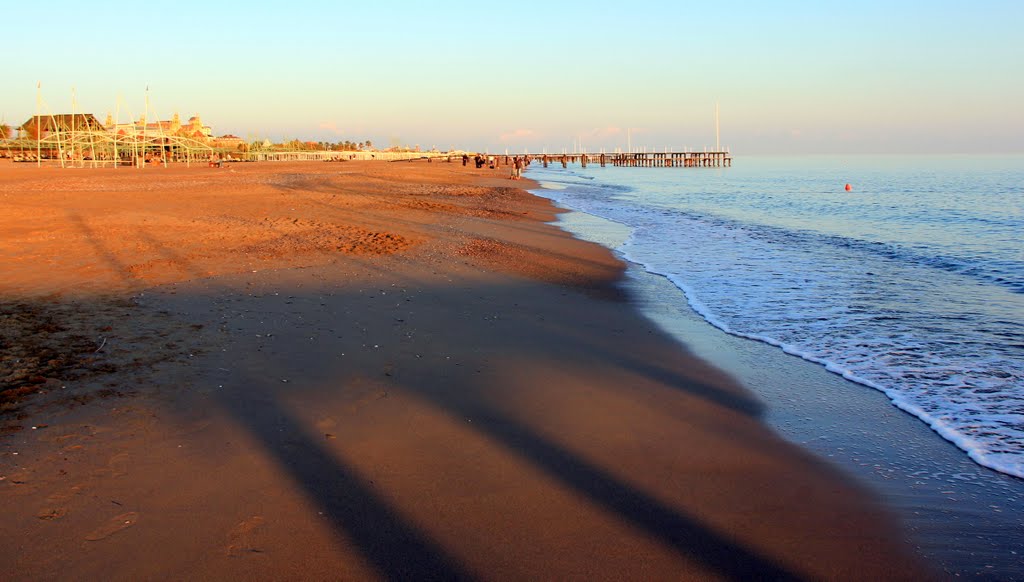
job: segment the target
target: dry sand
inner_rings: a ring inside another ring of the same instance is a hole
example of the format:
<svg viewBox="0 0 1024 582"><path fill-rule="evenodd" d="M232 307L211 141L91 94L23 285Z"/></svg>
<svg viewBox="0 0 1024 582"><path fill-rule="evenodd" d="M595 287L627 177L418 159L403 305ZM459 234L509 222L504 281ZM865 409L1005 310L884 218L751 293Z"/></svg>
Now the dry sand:
<svg viewBox="0 0 1024 582"><path fill-rule="evenodd" d="M451 164L359 162L233 165L227 168L61 169L0 163L0 507L0 571L5 579L216 579L220 580L449 579L927 579L886 510L844 476L773 434L758 420L762 405L727 376L696 359L625 305L615 284L623 268L610 253L548 225L556 209L505 180L506 173Z"/></svg>

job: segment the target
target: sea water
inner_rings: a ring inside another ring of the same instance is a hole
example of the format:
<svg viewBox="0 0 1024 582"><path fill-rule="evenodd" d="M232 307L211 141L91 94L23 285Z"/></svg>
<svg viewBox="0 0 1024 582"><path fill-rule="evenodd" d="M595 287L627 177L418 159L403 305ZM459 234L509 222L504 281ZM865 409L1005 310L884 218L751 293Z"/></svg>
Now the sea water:
<svg viewBox="0 0 1024 582"><path fill-rule="evenodd" d="M609 243L626 259L670 280L682 292L677 296L711 324L731 334L769 344L885 394L893 404L920 419L983 466L1017 477L1024 475L1024 156L812 156L804 157L738 157L732 168L646 168L531 166L529 175L545 187L538 192L563 206L620 224L626 236Z"/></svg>

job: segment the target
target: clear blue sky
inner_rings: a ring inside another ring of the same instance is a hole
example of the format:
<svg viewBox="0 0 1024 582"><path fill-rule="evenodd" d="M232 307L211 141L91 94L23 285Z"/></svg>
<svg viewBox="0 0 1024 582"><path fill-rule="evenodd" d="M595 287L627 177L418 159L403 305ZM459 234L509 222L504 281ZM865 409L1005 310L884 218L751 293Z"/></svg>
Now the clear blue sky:
<svg viewBox="0 0 1024 582"><path fill-rule="evenodd" d="M714 104L721 108L721 142L737 153L956 152L1024 152L1024 4L1021 0L933 1L627 2L623 1L407 2L226 2L18 2L2 8L7 54L0 75L0 116L15 126L35 113L37 81L49 112L70 112L73 87L79 111L137 117L143 112L147 84L153 111L161 118L199 113L216 133L276 139L346 140L502 151L571 149L578 138L589 151L625 147L627 127L634 146L662 149L714 145Z"/></svg>

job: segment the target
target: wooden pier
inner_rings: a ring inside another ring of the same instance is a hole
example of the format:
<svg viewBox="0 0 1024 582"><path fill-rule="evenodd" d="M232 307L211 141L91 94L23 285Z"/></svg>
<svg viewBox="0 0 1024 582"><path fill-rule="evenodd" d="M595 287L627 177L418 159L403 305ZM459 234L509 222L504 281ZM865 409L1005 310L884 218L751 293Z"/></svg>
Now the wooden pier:
<svg viewBox="0 0 1024 582"><path fill-rule="evenodd" d="M583 167L594 164L604 167L609 165L623 167L667 167L688 168L731 167L732 159L731 153L727 151L714 151L710 152L673 152L615 153L535 154L524 154L531 162L540 161L545 168L550 164L561 164L563 168L570 164L578 164ZM512 156L498 156L505 165L511 162Z"/></svg>
<svg viewBox="0 0 1024 582"><path fill-rule="evenodd" d="M676 152L617 154L612 156L611 164L615 166L660 167L731 167L732 158L730 152L720 151L714 152Z"/></svg>

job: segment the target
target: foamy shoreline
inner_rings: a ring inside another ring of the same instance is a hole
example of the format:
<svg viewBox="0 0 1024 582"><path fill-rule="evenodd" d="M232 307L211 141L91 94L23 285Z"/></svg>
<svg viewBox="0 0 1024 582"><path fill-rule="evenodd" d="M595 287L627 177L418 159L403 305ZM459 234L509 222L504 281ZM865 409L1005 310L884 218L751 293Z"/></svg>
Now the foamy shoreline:
<svg viewBox="0 0 1024 582"><path fill-rule="evenodd" d="M882 393L853 383L814 364L786 354L774 346L723 333L688 305L682 290L664 276L648 273L641 264L631 264L626 273L626 286L635 306L699 357L726 371L766 402L765 421L787 439L828 460L876 490L906 523L921 554L949 575L986 575L1012 579L1018 571L1016 556L1024 551L1024 539L1014 533L1024 518L1024 482L979 466L916 419L892 406ZM575 235L616 249L630 238L630 227L574 210L560 217L558 224ZM987 515L983 523L976 520L977 515Z"/></svg>

